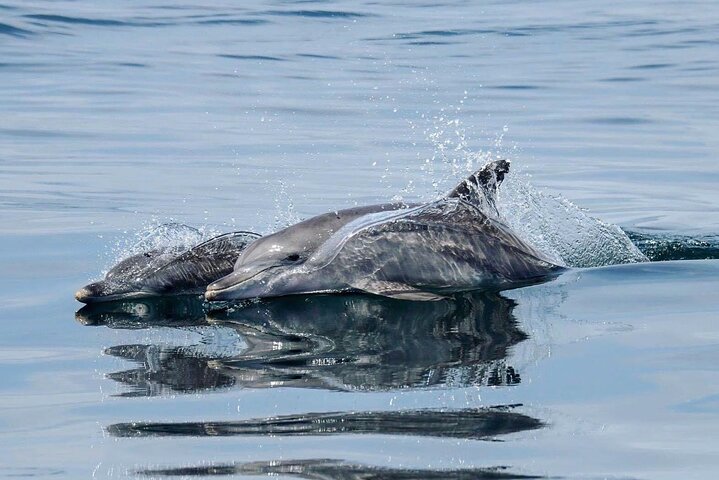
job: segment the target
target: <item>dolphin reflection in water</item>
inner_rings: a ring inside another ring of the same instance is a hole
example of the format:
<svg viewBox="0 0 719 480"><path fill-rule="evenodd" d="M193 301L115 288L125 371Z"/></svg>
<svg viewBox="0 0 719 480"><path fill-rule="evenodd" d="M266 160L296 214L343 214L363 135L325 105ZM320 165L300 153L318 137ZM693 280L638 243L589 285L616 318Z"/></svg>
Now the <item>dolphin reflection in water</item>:
<svg viewBox="0 0 719 480"><path fill-rule="evenodd" d="M219 437L269 435L276 436L318 436L372 434L388 435L421 436L492 441L504 435L541 428L545 424L534 418L512 410L519 405L451 410L429 409L386 411L309 413L246 420L207 422L137 422L113 424L107 427L107 432L116 437Z"/></svg>
<svg viewBox="0 0 719 480"><path fill-rule="evenodd" d="M214 361L215 367L246 385L261 386L265 385L321 388L341 390L387 390L399 388L450 385L514 384L520 381L519 374L504 361L510 347L528 338L518 327L511 313L514 302L494 293L476 292L437 302L414 302L364 295L320 295L301 297L291 296L254 303L241 308L210 313L209 322L234 327L247 341L248 349L237 358ZM260 357L262 368L257 368Z"/></svg>
<svg viewBox="0 0 719 480"><path fill-rule="evenodd" d="M108 375L110 379L131 387L132 395L162 395L233 388L262 388L289 387L361 392L431 388L440 386L511 385L521 381L519 374L506 364L510 348L528 338L519 328L512 313L516 303L494 292L473 292L434 302L417 302L367 295L321 295L284 297L236 305L231 309L213 313L196 297L179 297L184 306L164 298L86 305L75 315L82 324L122 329L162 327L184 338L186 329L226 329L240 338L244 349L230 357L222 347L214 355L211 349L173 348L160 345L115 345L104 352L140 364L138 369ZM105 427L109 435L116 437L267 437L387 435L477 441L500 441L504 436L544 428L545 422L517 410L518 404L492 407L448 409L424 409L310 412L227 421L135 421L115 423ZM299 478L393 479L432 478L492 479L529 478L501 468L471 468L452 470L382 468L330 459L311 459L264 463L260 462L139 470L139 475L160 476L293 474ZM164 334L161 339L166 346L169 338Z"/></svg>
<svg viewBox="0 0 719 480"><path fill-rule="evenodd" d="M83 307L76 314L76 320L83 325L125 330L152 330L156 343L137 343L113 345L104 349L104 353L136 364L137 368L109 373L106 377L130 388L116 395L121 397L159 396L177 393L192 393L217 390L234 386L235 379L210 366L210 362L228 354L218 344L206 349L201 344L209 338L217 340L214 334L217 329L206 322L206 305L195 295L179 295L94 303ZM238 343L235 332L227 332L233 343ZM187 342L187 337L192 334L198 343Z"/></svg>
<svg viewBox="0 0 719 480"><path fill-rule="evenodd" d="M420 469L383 467L353 463L341 460L314 459L258 461L242 463L222 464L167 468L140 469L139 474L154 477L179 476L183 477L236 476L284 476L310 480L448 480L514 480L542 478L537 476L515 473L504 467L446 469L418 468Z"/></svg>
<svg viewBox="0 0 719 480"><path fill-rule="evenodd" d="M118 345L108 348L105 353L130 360L140 365L139 370L109 375L115 380L133 387L133 394L160 394L166 391L188 391L219 387L265 388L274 387L316 388L345 391L478 385L512 385L521 381L520 374L505 361L510 349L528 337L519 328L512 312L516 302L493 292L471 292L435 302L417 302L365 295L331 295L293 296L248 303L223 311L206 312L206 306L196 297L159 298L88 305L77 312L76 319L86 325L104 325L111 328L132 329L162 326L181 335L186 328L223 329L222 339L232 334L242 346L228 356L225 344L213 352L211 341L199 349L167 346L168 338L162 338L164 345Z"/></svg>

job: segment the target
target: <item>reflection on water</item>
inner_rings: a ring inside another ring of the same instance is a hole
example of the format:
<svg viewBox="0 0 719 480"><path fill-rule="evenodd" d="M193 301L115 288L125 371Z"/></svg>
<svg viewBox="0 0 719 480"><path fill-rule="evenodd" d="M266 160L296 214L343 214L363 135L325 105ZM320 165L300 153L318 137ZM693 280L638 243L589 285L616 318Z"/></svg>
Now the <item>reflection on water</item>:
<svg viewBox="0 0 719 480"><path fill-rule="evenodd" d="M132 329L162 326L180 329L200 326L230 329L245 346L239 355L228 356L224 345L213 346L211 339L203 339L203 348L167 346L167 338L162 338L163 345L133 344L111 346L104 353L137 363L140 368L108 374L109 378L132 387L131 396L156 395L173 392L190 392L232 386L247 388L291 387L373 391L415 387L486 385L512 385L521 382L520 374L505 361L509 348L527 338L519 328L512 314L515 302L494 293L482 292L462 295L450 300L434 302L411 302L371 296L337 295L290 297L241 305L229 310L205 314L205 307L197 297L162 298L88 305L77 313L76 318L83 324Z"/></svg>
<svg viewBox="0 0 719 480"><path fill-rule="evenodd" d="M463 409L447 411L437 410L423 410L313 413L237 421L156 423L146 422L122 423L111 425L106 429L111 435L119 437L189 436L201 437L270 435L275 436L321 436L347 434L371 434L425 436L480 440L493 440L498 436L541 428L544 424L539 420L510 410L517 405L475 409Z"/></svg>
<svg viewBox="0 0 719 480"><path fill-rule="evenodd" d="M223 476L228 475L287 476L313 480L335 479L340 480L376 480L383 479L394 480L445 479L450 478L458 480L527 479L540 477L514 474L507 471L505 467L474 469L437 470L425 469L405 469L369 466L328 459L311 459L307 460L280 460L276 461L210 465L162 469L150 469L137 472L143 475L154 476Z"/></svg>
<svg viewBox="0 0 719 480"><path fill-rule="evenodd" d="M154 345L119 345L105 349L105 354L124 359L139 364L139 368L109 373L107 377L122 384L130 386L131 390L120 394L120 396L156 396L174 393L194 393L205 390L213 390L232 386L236 383L233 378L209 366L207 359L197 356L195 352L180 348L165 349Z"/></svg>
<svg viewBox="0 0 719 480"><path fill-rule="evenodd" d="M243 308L209 315L210 322L230 325L246 338L252 338L250 349L238 358L216 362L217 368L235 376L240 384L247 387L281 386L349 390L378 390L445 385L500 384L514 384L520 381L519 374L503 362L509 348L525 339L526 335L518 328L512 313L515 303L499 295L491 293L475 293L456 297L450 301L428 302L410 302L370 296L348 295L334 295L284 298L251 304Z"/></svg>
<svg viewBox="0 0 719 480"><path fill-rule="evenodd" d="M193 393L230 387L235 384L235 379L211 367L209 363L227 354L218 346L207 351L189 346L168 345L162 337L162 344L140 344L115 345L105 349L103 353L135 363L138 368L109 373L106 377L131 388L118 396L156 396L177 393ZM76 319L85 326L104 326L115 329L147 329L159 327L170 327L178 332L192 327L206 327L205 306L197 295L151 298L132 301L120 301L88 305L76 312Z"/></svg>
<svg viewBox="0 0 719 480"><path fill-rule="evenodd" d="M519 328L513 314L517 303L494 292L477 292L435 302L412 302L365 295L323 295L290 297L243 303L221 311L209 311L199 297L160 298L87 305L75 314L81 324L131 330L149 329L144 341L110 346L103 353L135 363L134 369L110 373L106 377L130 388L119 395L127 397L165 395L235 388L267 388L286 387L365 392L412 388L514 385L522 381L518 372L506 361L511 348L528 338ZM268 437L385 435L498 442L506 435L543 428L545 422L514 410L519 404L481 408L308 412L236 420L168 421L133 421L110 424L104 428L112 437ZM446 470L390 468L356 464L334 459L314 459L292 461L240 463L144 470L137 473L150 476L279 475L313 479L525 478L497 468ZM240 348L228 349L225 340L229 335ZM197 336L188 342L188 332Z"/></svg>
<svg viewBox="0 0 719 480"><path fill-rule="evenodd" d="M206 308L198 295L182 295L130 300L125 300L87 305L76 312L76 320L86 326L106 326L110 328L125 329L143 329L160 326L179 327L200 325L205 323Z"/></svg>

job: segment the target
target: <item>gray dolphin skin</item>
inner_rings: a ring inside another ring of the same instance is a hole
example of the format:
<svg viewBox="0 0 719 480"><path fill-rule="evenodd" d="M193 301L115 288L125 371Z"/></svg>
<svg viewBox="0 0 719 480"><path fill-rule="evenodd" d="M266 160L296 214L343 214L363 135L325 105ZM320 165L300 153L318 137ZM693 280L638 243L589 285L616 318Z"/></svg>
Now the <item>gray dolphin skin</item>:
<svg viewBox="0 0 719 480"><path fill-rule="evenodd" d="M232 272L235 261L238 257L260 235L249 232L234 232L218 236L187 250L167 249L153 250L132 256L123 260L108 271L104 279L87 285L76 292L75 297L79 302L92 303L141 298L161 295L202 294L210 283Z"/></svg>
<svg viewBox="0 0 719 480"><path fill-rule="evenodd" d="M389 204L348 209L315 217L258 240L239 256L233 272L208 286L205 296L210 302L302 294L356 291L409 300L436 300L447 294L484 288L502 288L542 280L559 272L562 268L520 238L500 218L495 205L496 190L509 169L509 161L497 160L486 165L463 181L443 199L420 205Z"/></svg>

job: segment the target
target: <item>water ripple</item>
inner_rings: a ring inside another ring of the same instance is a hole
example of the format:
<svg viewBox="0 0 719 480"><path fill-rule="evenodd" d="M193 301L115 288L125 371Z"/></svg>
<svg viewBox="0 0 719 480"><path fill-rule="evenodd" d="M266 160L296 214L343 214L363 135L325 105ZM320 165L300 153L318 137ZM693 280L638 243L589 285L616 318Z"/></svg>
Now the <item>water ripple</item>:
<svg viewBox="0 0 719 480"><path fill-rule="evenodd" d="M320 59L337 60L341 58L341 57L329 55L314 54L306 53L299 53L295 56L299 57L315 59Z"/></svg>
<svg viewBox="0 0 719 480"><path fill-rule="evenodd" d="M272 56L254 55L249 55L227 54L219 54L216 56L223 58L241 60L249 60L270 61L274 61L281 62L286 60L282 58Z"/></svg>
<svg viewBox="0 0 719 480"><path fill-rule="evenodd" d="M370 13L352 12L348 12L337 10L266 10L268 11L258 13L261 15L271 15L283 17L293 17L316 18L327 18L331 19L338 18L350 19L357 18L375 17L377 15Z"/></svg>
<svg viewBox="0 0 719 480"><path fill-rule="evenodd" d="M691 236L676 235L656 233L653 234L628 230L627 235L647 257L654 261L683 260L719 259L719 235Z"/></svg>
<svg viewBox="0 0 719 480"><path fill-rule="evenodd" d="M106 27L163 27L187 24L202 25L261 25L269 23L267 19L251 18L233 18L199 16L194 15L182 17L162 17L150 18L138 17L127 20L123 20L99 18L93 18L52 14L25 14L24 18L32 20L41 25L51 24L84 25Z"/></svg>
<svg viewBox="0 0 719 480"><path fill-rule="evenodd" d="M545 87L536 85L514 84L509 84L505 85L500 85L494 86L489 88L504 90L537 90L547 88Z"/></svg>
<svg viewBox="0 0 719 480"><path fill-rule="evenodd" d="M373 38L369 40L385 40L389 39L400 40L415 40L430 37L451 37L471 35L487 35L491 34L512 37L520 37L540 34L587 30L593 31L598 29L621 28L623 29L640 26L656 25L657 22L650 20L641 20L639 21L624 21L590 22L575 24L564 24L530 25L512 28L501 29L493 28L471 29L447 29L429 30L401 33L395 33L391 37L377 38Z"/></svg>
<svg viewBox="0 0 719 480"><path fill-rule="evenodd" d="M30 35L34 32L4 23L0 23L0 34L2 34L17 37L22 37Z"/></svg>
<svg viewBox="0 0 719 480"><path fill-rule="evenodd" d="M669 63L652 63L650 64L643 64L630 67L632 69L647 70L662 69L676 66L675 64Z"/></svg>
<svg viewBox="0 0 719 480"><path fill-rule="evenodd" d="M590 118L585 120L585 122L594 124L605 125L622 125L626 126L647 124L652 123L652 120L636 117L598 117L594 118Z"/></svg>
<svg viewBox="0 0 719 480"><path fill-rule="evenodd" d="M604 82L618 83L635 82L644 81L647 79L639 77L633 77L620 76L616 77L611 77L600 80Z"/></svg>
<svg viewBox="0 0 719 480"><path fill-rule="evenodd" d="M138 24L134 22L130 22L108 19L96 19L81 17L73 17L61 15L49 14L28 14L23 16L29 19L47 22L71 24L76 24L102 26L137 26ZM144 26L156 26L160 24L156 23L152 23L154 24Z"/></svg>
<svg viewBox="0 0 719 480"><path fill-rule="evenodd" d="M269 23L269 20L259 19L233 18L229 18L227 19L220 19L200 20L193 22L201 25L260 25Z"/></svg>
<svg viewBox="0 0 719 480"><path fill-rule="evenodd" d="M289 16L294 16L310 18L328 18L332 19L337 18L349 19L358 18L371 17L377 15L366 13L344 11L322 10L272 10L260 13L260 15Z"/></svg>

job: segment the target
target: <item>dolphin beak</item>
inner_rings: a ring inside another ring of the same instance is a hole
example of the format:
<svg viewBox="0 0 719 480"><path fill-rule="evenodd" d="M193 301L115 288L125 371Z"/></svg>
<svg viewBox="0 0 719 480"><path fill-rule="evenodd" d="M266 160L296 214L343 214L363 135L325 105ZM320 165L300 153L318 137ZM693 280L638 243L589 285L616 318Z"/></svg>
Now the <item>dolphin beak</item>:
<svg viewBox="0 0 719 480"><path fill-rule="evenodd" d="M205 294L205 299L208 301L225 300L229 299L227 297L230 291L234 290L244 281L252 277L252 275L248 276L246 272L235 271L208 285Z"/></svg>
<svg viewBox="0 0 719 480"><path fill-rule="evenodd" d="M221 300L217 298L219 294L220 293L216 290L212 290L209 288L213 285L210 285L206 291L204 295L206 300L208 301L212 301Z"/></svg>
<svg viewBox="0 0 719 480"><path fill-rule="evenodd" d="M75 299L80 302L87 304L93 304L124 299L140 298L157 295L155 292L141 290L129 292L113 290L114 287L101 280L87 285L79 290L75 293Z"/></svg>
<svg viewBox="0 0 719 480"><path fill-rule="evenodd" d="M94 319L90 312L92 311L93 307L88 306L84 306L79 310L75 313L75 317L76 321L85 326L94 326L100 324L95 317Z"/></svg>
<svg viewBox="0 0 719 480"><path fill-rule="evenodd" d="M238 270L233 272L211 284L207 288L205 294L205 300L210 301L241 300L241 299L252 298L256 296L252 294L254 290L247 285L256 283L250 281L273 267L267 267L259 270L254 269L250 270Z"/></svg>
<svg viewBox="0 0 719 480"><path fill-rule="evenodd" d="M88 288L84 287L80 289L75 293L75 299L80 302L84 303L88 303L88 300L92 297L92 293Z"/></svg>
<svg viewBox="0 0 719 480"><path fill-rule="evenodd" d="M75 299L80 302L87 304L92 303L99 301L102 297L102 292L103 290L100 284L102 282L96 282L87 285L80 289L75 293Z"/></svg>

